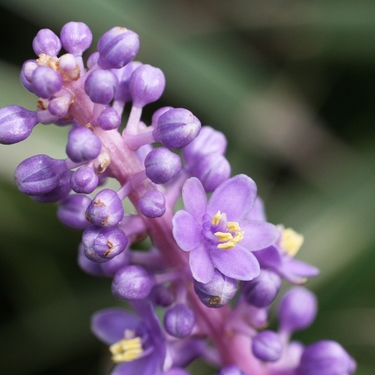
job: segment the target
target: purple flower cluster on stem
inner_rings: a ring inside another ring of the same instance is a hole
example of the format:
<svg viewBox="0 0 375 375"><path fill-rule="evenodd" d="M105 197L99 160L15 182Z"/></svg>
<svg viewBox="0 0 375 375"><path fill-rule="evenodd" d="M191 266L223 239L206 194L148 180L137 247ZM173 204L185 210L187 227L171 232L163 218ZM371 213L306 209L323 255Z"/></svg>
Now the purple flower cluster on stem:
<svg viewBox="0 0 375 375"><path fill-rule="evenodd" d="M137 315L117 307L98 311L92 318L92 332L109 347L114 365L111 375L188 375L184 368L198 356L218 367L219 375L316 375L343 375L355 372L355 362L339 344L331 341L321 341L306 347L291 340L293 332L308 327L314 320L317 310L316 297L304 287L292 288L281 300L278 311L279 328L277 332L265 330L270 306L280 289L281 277L295 284L302 284L320 272L314 267L293 258L303 243L303 237L291 229L267 223L254 180L245 175L231 176L231 167L225 156L226 140L224 135L208 126L202 127L198 118L187 109L167 107L156 110L148 127L141 119L143 107L159 99L165 88L165 76L159 68L133 61L139 49L139 38L135 32L121 27L113 27L98 40L98 51L89 56L86 68L81 54L91 45L92 35L86 24L72 21L63 27L59 37L49 29L42 29L33 40L33 49L39 58L25 62L20 77L25 88L38 96L36 112L14 105L0 109L0 143L11 144L26 139L38 123L71 126L67 142L65 160L57 160L45 155L37 155L23 161L14 174L20 191L40 202L58 202L57 214L62 223L72 228L84 230L78 254L78 266L91 275L111 277L113 297L131 304ZM136 251L132 245L149 236L153 247L147 251ZM132 105L124 131L119 131L125 106L131 101ZM121 185L117 192L102 186L107 178L114 178ZM137 213L126 213L122 202L127 197L133 205ZM184 207L176 212L175 203L181 195ZM157 316L157 309L165 311L163 323ZM61 46L69 52L59 57ZM182 149L182 160L174 149Z"/></svg>

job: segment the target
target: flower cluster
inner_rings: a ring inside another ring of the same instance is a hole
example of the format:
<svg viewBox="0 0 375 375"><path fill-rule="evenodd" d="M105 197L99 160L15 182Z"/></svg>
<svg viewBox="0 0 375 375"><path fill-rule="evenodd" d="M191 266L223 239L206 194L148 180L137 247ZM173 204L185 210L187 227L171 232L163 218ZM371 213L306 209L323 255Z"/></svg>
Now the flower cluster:
<svg viewBox="0 0 375 375"><path fill-rule="evenodd" d="M97 43L97 52L91 53L85 65L81 55L92 43L91 30L81 22L70 22L63 27L59 37L49 29L40 30L33 41L33 48L38 58L25 61L20 76L23 86L38 97L36 112L14 105L0 109L0 143L12 144L26 139L38 123L70 127L65 160L57 160L43 154L30 157L18 166L14 175L19 190L39 202L58 202L57 216L64 225L83 231L78 257L79 266L88 274L112 278L112 295L134 308L134 313L117 307L94 313L91 326L94 334L108 346L114 366L111 375L187 375L186 366L199 356L218 368L218 375L344 375L355 372L355 362L337 342L321 341L307 346L291 340L292 333L310 326L318 312L315 295L300 285L319 272L316 268L294 258L303 242L303 237L291 229L268 223L255 182L246 175L231 176L230 164L225 157L226 139L223 134L201 123L188 109L164 107L153 113L151 124L146 125L141 119L143 106L160 99L165 86L165 77L160 69L133 60L139 50L139 38L135 32L121 27L115 27L103 34ZM282 278L296 285L281 298L277 312L279 327L277 331L266 329L270 307L279 291ZM146 251L135 250L132 245L149 236L153 247ZM121 186L117 191L105 187L106 179L116 179ZM131 108L125 127L121 126L124 108L130 102ZM123 201L127 197L136 210L125 213ZM177 210L174 206L181 195L184 209ZM68 53L58 56L62 47Z"/></svg>

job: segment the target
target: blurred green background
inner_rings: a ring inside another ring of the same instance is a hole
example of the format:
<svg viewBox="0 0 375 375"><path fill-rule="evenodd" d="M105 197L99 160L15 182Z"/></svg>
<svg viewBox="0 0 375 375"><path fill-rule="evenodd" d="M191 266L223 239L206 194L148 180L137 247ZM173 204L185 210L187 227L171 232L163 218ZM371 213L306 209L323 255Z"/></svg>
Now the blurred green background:
<svg viewBox="0 0 375 375"><path fill-rule="evenodd" d="M188 108L203 122L224 132L229 140L228 157L232 164L233 174L246 173L254 178L265 201L270 221L292 227L305 235L305 243L298 257L320 267L321 275L306 284L317 293L320 305L319 315L313 327L295 336L307 344L318 339L338 340L358 360L358 375L375 374L375 174L375 1L224 0L164 0L160 1L112 0L0 0L0 106L18 104L35 109L36 98L21 86L17 77L23 61L35 57L31 47L32 39L40 28L50 28L58 34L62 26L68 21L84 21L94 33L94 47L102 33L114 26L125 26L140 34L141 49L137 59L161 68L166 75L167 87L162 99L145 110L146 121L156 108L165 105ZM0 289L0 344L1 374L14 375L105 374L108 368L106 349L89 332L89 317L95 310L117 304L109 290L110 280L91 277L81 272L76 264L76 251L81 234L64 228L55 217L55 205L39 205L17 192L12 176L14 169L23 159L38 153L46 153L55 158L64 158L66 129L38 125L29 139L18 145L0 147L0 232L1 236ZM195 366L194 375L212 374L212 370Z"/></svg>

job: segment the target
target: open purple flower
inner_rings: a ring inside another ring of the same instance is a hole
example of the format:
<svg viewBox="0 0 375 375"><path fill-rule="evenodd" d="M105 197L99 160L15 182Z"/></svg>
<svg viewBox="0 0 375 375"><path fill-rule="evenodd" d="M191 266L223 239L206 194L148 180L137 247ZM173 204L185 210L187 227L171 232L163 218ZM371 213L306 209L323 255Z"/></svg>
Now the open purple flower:
<svg viewBox="0 0 375 375"><path fill-rule="evenodd" d="M258 262L252 251L264 249L276 241L278 232L275 226L267 222L250 220L249 215L256 199L257 189L253 180L245 175L237 175L220 184L208 201L202 183L196 178L191 178L186 181L183 188L182 195L185 209L177 212L173 219L173 234L176 241L182 250L190 252L190 266L194 279L203 283L209 282L214 275L214 269L217 268L223 275L239 280L250 280L259 275L260 267Z"/></svg>
<svg viewBox="0 0 375 375"><path fill-rule="evenodd" d="M304 284L307 280L308 277L313 277L319 275L319 269L303 261L294 258L294 256L298 251L303 242L303 237L290 228L283 228L282 226L278 226L279 234L276 242L272 245L256 253L256 256L262 268L270 269L293 284Z"/></svg>
<svg viewBox="0 0 375 375"><path fill-rule="evenodd" d="M132 303L139 316L133 314L119 308L113 308L101 310L93 315L91 327L94 334L102 341L110 346L110 350L112 354L112 359L116 365L110 375L125 375L129 374L158 375L163 372L163 367L166 354L166 342L158 319L152 307L151 303L144 301L138 301Z"/></svg>

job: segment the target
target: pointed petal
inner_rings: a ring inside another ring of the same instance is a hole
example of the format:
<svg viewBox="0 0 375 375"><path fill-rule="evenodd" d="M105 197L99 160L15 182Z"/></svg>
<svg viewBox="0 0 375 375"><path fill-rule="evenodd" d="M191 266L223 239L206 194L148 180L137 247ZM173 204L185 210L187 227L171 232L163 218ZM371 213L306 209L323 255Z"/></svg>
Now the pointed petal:
<svg viewBox="0 0 375 375"><path fill-rule="evenodd" d="M203 243L196 248L191 251L189 259L191 271L194 279L202 283L206 283L210 281L214 275L214 267L210 258L208 251Z"/></svg>
<svg viewBox="0 0 375 375"><path fill-rule="evenodd" d="M91 329L94 334L102 341L107 344L112 344L124 338L125 329L135 329L140 320L138 317L122 309L116 308L111 308L99 311L92 316L91 325Z"/></svg>
<svg viewBox="0 0 375 375"><path fill-rule="evenodd" d="M248 215L255 201L257 190L255 182L249 177L245 175L237 175L223 182L213 193L207 205L207 213L212 216L216 214L219 210L227 215L228 221L239 221Z"/></svg>
<svg viewBox="0 0 375 375"><path fill-rule="evenodd" d="M298 259L291 258L291 259L285 262L284 263L284 268L287 269L300 276L309 277L317 276L320 272L318 268Z"/></svg>
<svg viewBox="0 0 375 375"><path fill-rule="evenodd" d="M221 250L219 249L211 250L210 254L212 261L214 265L220 272L229 277L238 280L251 280L259 275L260 269L259 263L255 257L252 253L241 246L238 245L232 249L228 250Z"/></svg>
<svg viewBox="0 0 375 375"><path fill-rule="evenodd" d="M255 221L247 221L249 222L240 223L241 230L244 231L244 236L241 242L241 246L248 250L253 251L264 249L269 246L275 243L275 242L279 236L279 232L275 226L267 222Z"/></svg>
<svg viewBox="0 0 375 375"><path fill-rule="evenodd" d="M276 269L281 266L282 260L281 256L277 247L272 245L264 249L257 251L253 252L259 262L262 268L271 268Z"/></svg>
<svg viewBox="0 0 375 375"><path fill-rule="evenodd" d="M154 349L154 353L158 353L157 355L161 358L165 358L166 354L166 344L164 334L159 320L157 316L152 303L149 300L145 299L143 300L139 300L129 301L129 303L141 318L143 322L147 326L153 345Z"/></svg>
<svg viewBox="0 0 375 375"><path fill-rule="evenodd" d="M189 251L193 249L199 245L202 241L201 234L201 229L197 222L191 214L183 210L179 210L174 216L172 221L173 225L173 235L177 243L182 250Z"/></svg>
<svg viewBox="0 0 375 375"><path fill-rule="evenodd" d="M306 282L308 277L313 277L319 275L319 269L309 264L302 261L295 259L291 258L282 262L281 266L277 268L276 272L288 281L294 284L300 285Z"/></svg>
<svg viewBox="0 0 375 375"><path fill-rule="evenodd" d="M185 210L191 214L194 218L196 220L200 223L203 215L206 213L207 197L205 191L201 182L197 178L193 177L187 180L184 185L182 191L182 196Z"/></svg>

